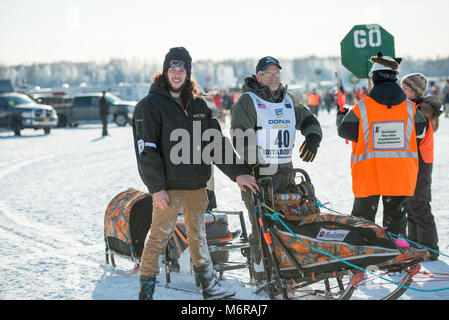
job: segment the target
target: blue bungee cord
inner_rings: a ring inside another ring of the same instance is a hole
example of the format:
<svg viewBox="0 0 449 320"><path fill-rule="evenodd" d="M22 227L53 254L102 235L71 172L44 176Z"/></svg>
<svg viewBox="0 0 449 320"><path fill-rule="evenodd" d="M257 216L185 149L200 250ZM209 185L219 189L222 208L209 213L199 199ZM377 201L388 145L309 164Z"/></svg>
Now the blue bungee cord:
<svg viewBox="0 0 449 320"><path fill-rule="evenodd" d="M387 233L395 237L418 246L419 247L423 248L443 256L448 257L449 257L449 255L443 253L434 249L430 248L418 243L412 241L400 235L395 234L386 230ZM314 204L320 207L335 213L342 215L344 215L344 214L335 210L329 208L324 205L320 202L319 201L315 201Z"/></svg>
<svg viewBox="0 0 449 320"><path fill-rule="evenodd" d="M400 235L395 234L388 231L386 232L395 237L403 240L413 244L417 246L421 247L438 254L447 257L449 257L449 255L443 253L439 251L432 249L421 244L415 242L403 237Z"/></svg>
<svg viewBox="0 0 449 320"><path fill-rule="evenodd" d="M271 214L267 212L263 213L270 218L275 221L279 221L296 239L300 244L312 250L320 252L331 257L352 267L362 271L373 275L385 281L389 282L406 289L409 289L420 292L436 292L449 290L449 288L431 289L420 289L409 287L389 279L383 277L363 268L346 261L327 252L317 248L311 247L302 242L298 237L285 223L279 216L279 213L275 211L269 207L265 204L262 205L274 213Z"/></svg>

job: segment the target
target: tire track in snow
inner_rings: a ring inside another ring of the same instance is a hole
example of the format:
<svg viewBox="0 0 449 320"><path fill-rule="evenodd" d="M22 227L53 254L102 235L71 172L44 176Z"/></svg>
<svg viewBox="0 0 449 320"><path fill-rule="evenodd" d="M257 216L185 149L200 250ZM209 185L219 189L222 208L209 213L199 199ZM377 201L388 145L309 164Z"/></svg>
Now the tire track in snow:
<svg viewBox="0 0 449 320"><path fill-rule="evenodd" d="M15 214L8 210L4 204L0 202L0 217L2 221L0 227L3 231L0 238L5 238L12 241L20 247L22 242L27 249L33 251L40 256L55 257L79 264L98 267L98 262L93 262L86 260L93 253L99 252L96 247L82 240L69 236L66 231L60 230L52 226L45 225L44 223L31 221L23 217L19 214ZM72 252L74 251L78 254L74 256L69 255L65 252Z"/></svg>
<svg viewBox="0 0 449 320"><path fill-rule="evenodd" d="M37 162L38 162L52 158L58 156L55 154L51 155L48 155L27 160L21 161L23 160L16 160L14 164L8 163L1 164L0 166L0 178L4 178L6 176L15 172L21 168L28 166ZM1 169L1 168L2 167L7 167L3 169Z"/></svg>

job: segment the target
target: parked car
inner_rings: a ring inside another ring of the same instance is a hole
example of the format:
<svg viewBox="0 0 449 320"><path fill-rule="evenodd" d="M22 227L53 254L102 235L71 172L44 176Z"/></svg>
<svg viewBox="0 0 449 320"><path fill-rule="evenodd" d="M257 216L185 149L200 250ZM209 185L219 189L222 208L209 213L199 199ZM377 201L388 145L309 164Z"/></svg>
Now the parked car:
<svg viewBox="0 0 449 320"><path fill-rule="evenodd" d="M49 105L39 104L26 95L18 93L0 93L0 128L9 128L13 130L16 135L20 136L23 128L43 129L46 134L50 133L52 128L56 126L58 121L57 114L54 108Z"/></svg>
<svg viewBox="0 0 449 320"><path fill-rule="evenodd" d="M82 121L100 120L99 109L99 100L103 93L87 93L71 96L62 96L59 94L35 96L36 101L52 105L55 109L57 113L59 121L58 126L63 127L67 125L75 125ZM112 94L107 93L106 98L110 105L110 115L115 123L119 126L125 126L126 124L131 122L136 102L134 101L124 101Z"/></svg>

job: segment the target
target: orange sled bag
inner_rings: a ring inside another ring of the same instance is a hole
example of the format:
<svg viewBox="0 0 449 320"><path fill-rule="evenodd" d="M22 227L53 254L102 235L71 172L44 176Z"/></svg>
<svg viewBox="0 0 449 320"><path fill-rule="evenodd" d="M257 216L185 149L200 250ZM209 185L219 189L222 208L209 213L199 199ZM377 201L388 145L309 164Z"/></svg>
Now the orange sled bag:
<svg viewBox="0 0 449 320"><path fill-rule="evenodd" d="M152 197L147 193L133 188L129 188L115 196L108 205L105 213L104 226L104 235L106 244L111 250L120 255L136 258L140 260L144 247L146 236L150 228L152 219Z"/></svg>

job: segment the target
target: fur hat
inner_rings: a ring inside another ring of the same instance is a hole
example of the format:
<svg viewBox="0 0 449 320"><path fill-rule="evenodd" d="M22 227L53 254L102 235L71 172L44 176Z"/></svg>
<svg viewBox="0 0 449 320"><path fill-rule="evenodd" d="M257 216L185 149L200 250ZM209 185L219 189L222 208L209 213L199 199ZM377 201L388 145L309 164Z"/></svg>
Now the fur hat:
<svg viewBox="0 0 449 320"><path fill-rule="evenodd" d="M443 112L441 109L442 105L441 101L435 96L425 96L423 100L421 106L426 105L432 108L432 109L437 116L440 116Z"/></svg>
<svg viewBox="0 0 449 320"><path fill-rule="evenodd" d="M373 56L370 58L370 62L373 63L369 74L372 78L373 72L378 71L384 70L398 72L399 66L399 65L402 61L402 58L393 58L389 56L383 56L381 52L377 52L377 56Z"/></svg>
<svg viewBox="0 0 449 320"><path fill-rule="evenodd" d="M183 47L175 47L170 49L168 53L166 54L163 65L163 70L164 74L170 67L181 67L185 68L189 76L191 75L192 61L192 59L188 51Z"/></svg>
<svg viewBox="0 0 449 320"><path fill-rule="evenodd" d="M423 74L419 73L412 73L403 77L401 81L401 85L404 84L413 90L418 97L423 97L425 94L427 87L427 79Z"/></svg>

